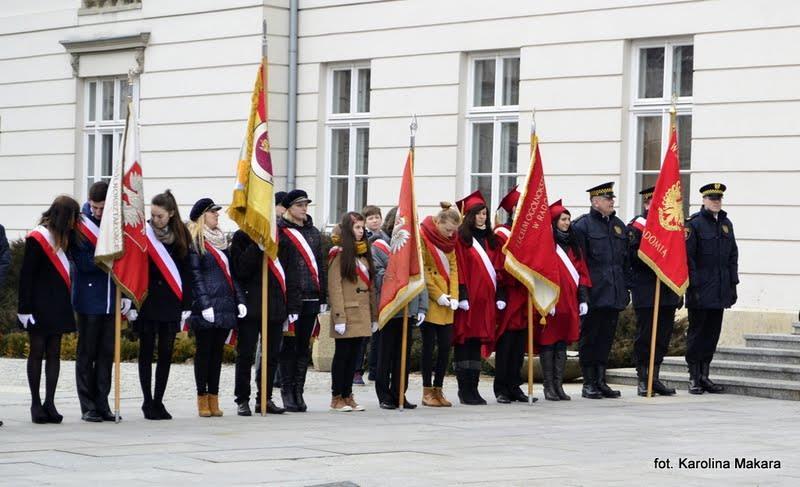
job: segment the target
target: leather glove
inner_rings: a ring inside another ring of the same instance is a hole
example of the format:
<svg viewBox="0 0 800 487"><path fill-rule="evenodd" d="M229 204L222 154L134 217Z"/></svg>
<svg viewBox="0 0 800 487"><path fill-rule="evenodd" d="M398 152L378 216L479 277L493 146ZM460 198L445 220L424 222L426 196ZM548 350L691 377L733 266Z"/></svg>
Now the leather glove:
<svg viewBox="0 0 800 487"><path fill-rule="evenodd" d="M415 326L419 327L425 320L426 316L426 314L422 312L418 312L417 315L417 321Z"/></svg>
<svg viewBox="0 0 800 487"><path fill-rule="evenodd" d="M130 299L126 298L122 298L121 301L121 308L120 310L122 315L127 315L130 310L131 310L132 302Z"/></svg>
<svg viewBox="0 0 800 487"><path fill-rule="evenodd" d="M136 309L130 309L126 315L125 315L128 321L131 322L136 321L138 318L138 313Z"/></svg>
<svg viewBox="0 0 800 487"><path fill-rule="evenodd" d="M588 304L584 302L580 303L579 304L579 316L583 316L587 314L588 312Z"/></svg>
<svg viewBox="0 0 800 487"><path fill-rule="evenodd" d="M458 309L459 305L459 304L458 300L454 299L450 299L450 309L454 311Z"/></svg>
<svg viewBox="0 0 800 487"><path fill-rule="evenodd" d="M288 318L287 324L296 322L298 320L299 316L298 314L289 314L287 320Z"/></svg>
<svg viewBox="0 0 800 487"><path fill-rule="evenodd" d="M320 304L320 313L324 313L327 312L328 308L328 305L326 304Z"/></svg>
<svg viewBox="0 0 800 487"><path fill-rule="evenodd" d="M458 302L458 308L464 311L468 311L470 309L469 304L470 303L466 300L462 300Z"/></svg>
<svg viewBox="0 0 800 487"><path fill-rule="evenodd" d="M496 305L497 309L502 311L503 310L506 308L507 304L506 302L502 300L498 300L497 302L496 300Z"/></svg>
<svg viewBox="0 0 800 487"><path fill-rule="evenodd" d="M338 323L340 324L335 324L334 327L335 332L339 335L344 335L346 330L346 324L344 323Z"/></svg>
<svg viewBox="0 0 800 487"><path fill-rule="evenodd" d="M549 313L548 312L549 316L555 316L556 312L556 310L555 306L553 306Z"/></svg>
<svg viewBox="0 0 800 487"><path fill-rule="evenodd" d="M444 307L450 306L450 298L447 294L442 294L437 300L437 304Z"/></svg>
<svg viewBox="0 0 800 487"><path fill-rule="evenodd" d="M28 329L27 328L29 324L31 325L35 324L35 321L32 314L17 314L18 319L22 325L24 329Z"/></svg>
<svg viewBox="0 0 800 487"><path fill-rule="evenodd" d="M375 333L378 331L379 323L377 322L372 322L371 327L371 333Z"/></svg>
<svg viewBox="0 0 800 487"><path fill-rule="evenodd" d="M282 332L288 332L289 328L290 320L288 319L284 321L282 327Z"/></svg>
<svg viewBox="0 0 800 487"><path fill-rule="evenodd" d="M210 307L203 310L202 310L201 314L204 319L208 322L213 323L214 321L214 312L213 307Z"/></svg>
<svg viewBox="0 0 800 487"><path fill-rule="evenodd" d="M237 318L242 319L240 318L244 318L247 314L247 309L245 305L243 304L239 304L238 307L238 313Z"/></svg>

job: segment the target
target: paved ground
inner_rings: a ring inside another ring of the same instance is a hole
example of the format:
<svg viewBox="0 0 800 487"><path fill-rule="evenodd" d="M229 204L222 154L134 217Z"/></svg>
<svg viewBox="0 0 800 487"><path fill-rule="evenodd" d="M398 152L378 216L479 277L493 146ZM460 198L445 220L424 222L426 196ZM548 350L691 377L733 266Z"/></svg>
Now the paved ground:
<svg viewBox="0 0 800 487"><path fill-rule="evenodd" d="M356 387L356 394L369 409L363 413L328 413L328 374L310 373L309 413L247 418L236 417L231 397L233 368L224 367L222 390L227 393L224 418L196 418L191 365L174 366L166 404L176 418L170 422L143 420L135 364L123 364L122 424L89 424L81 422L74 387L74 363L64 361L57 404L66 420L62 425L35 425L31 423L23 360L1 359L0 364L0 418L6 422L0 430L0 485L169 485L199 481L206 485L357 485L361 486L412 485L800 485L800 457L798 450L800 403L726 395L694 397L682 391L676 397L651 400L636 397L633 387L624 387L622 400L580 400L578 384L568 386L571 402L502 405L440 409L421 408L406 412L378 410L372 387ZM679 469L679 458L730 460L731 469ZM736 457L781 461L781 469L733 469ZM654 458L671 460L672 469L654 469ZM410 398L418 400L419 377L412 377ZM482 393L489 398L490 381L482 380ZM455 397L455 385L449 380L444 389Z"/></svg>

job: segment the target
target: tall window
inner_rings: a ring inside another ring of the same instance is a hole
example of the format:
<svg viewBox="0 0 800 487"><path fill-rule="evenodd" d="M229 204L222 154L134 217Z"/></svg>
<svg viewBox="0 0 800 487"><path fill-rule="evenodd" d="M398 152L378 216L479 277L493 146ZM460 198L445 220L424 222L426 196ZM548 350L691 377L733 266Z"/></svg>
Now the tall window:
<svg viewBox="0 0 800 487"><path fill-rule="evenodd" d="M469 92L469 101L467 109L468 165L468 186L471 192L479 188L492 209L495 208L502 197L514 187L524 174L525 168L518 165L517 157L519 114L519 77L520 59L519 54L503 54L477 55L470 59Z"/></svg>
<svg viewBox="0 0 800 487"><path fill-rule="evenodd" d="M119 157L120 145L128 110L127 105L129 95L133 95L135 104L137 97L135 87L128 86L127 77L85 79L83 143L84 164L87 187L97 181L110 179L112 167L112 161Z"/></svg>
<svg viewBox="0 0 800 487"><path fill-rule="evenodd" d="M330 68L328 85L331 95L327 111L327 126L329 173L328 195L329 201L327 216L328 223L338 222L342 214L347 211L359 211L367 204L369 160L370 65L352 64Z"/></svg>
<svg viewBox="0 0 800 487"><path fill-rule="evenodd" d="M634 156L630 158L635 164L632 172L635 191L631 196L636 199L641 189L655 185L667 147L670 133L670 110L673 94L676 98L677 115L676 122L679 149L681 181L685 214L689 212L689 181L691 170L692 97L693 85L693 46L690 40L670 40L634 44L632 68L632 98L630 111L631 119L631 146ZM638 211L640 203L637 198L630 207Z"/></svg>

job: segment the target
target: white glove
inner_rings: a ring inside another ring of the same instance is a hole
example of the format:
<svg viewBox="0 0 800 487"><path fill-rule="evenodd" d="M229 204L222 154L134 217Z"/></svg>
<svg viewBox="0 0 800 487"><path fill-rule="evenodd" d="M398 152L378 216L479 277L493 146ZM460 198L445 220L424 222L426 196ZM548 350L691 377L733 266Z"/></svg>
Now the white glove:
<svg viewBox="0 0 800 487"><path fill-rule="evenodd" d="M584 302L580 303L579 304L579 316L583 316L587 314L588 312L588 304Z"/></svg>
<svg viewBox="0 0 800 487"><path fill-rule="evenodd" d="M130 309L125 316L126 316L127 320L131 322L136 321L138 318L138 313L136 309Z"/></svg>
<svg viewBox="0 0 800 487"><path fill-rule="evenodd" d="M288 316L287 327L289 323L293 323L297 321L299 317L299 315L297 314L289 314Z"/></svg>
<svg viewBox="0 0 800 487"><path fill-rule="evenodd" d="M449 299L450 309L454 311L458 309L459 305L459 304L458 300L454 299Z"/></svg>
<svg viewBox="0 0 800 487"><path fill-rule="evenodd" d="M18 318L24 329L28 329L27 328L30 323L31 325L35 324L35 321L32 314L17 314Z"/></svg>
<svg viewBox="0 0 800 487"><path fill-rule="evenodd" d="M260 243L257 244L259 248L262 252L265 250L265 247Z"/></svg>
<svg viewBox="0 0 800 487"><path fill-rule="evenodd" d="M126 298L122 298L121 301L121 310L120 310L122 315L127 315L130 310L132 305L132 301L131 300Z"/></svg>
<svg viewBox="0 0 800 487"><path fill-rule="evenodd" d="M375 333L378 331L379 323L377 322L372 322L371 327L371 333Z"/></svg>
<svg viewBox="0 0 800 487"><path fill-rule="evenodd" d="M548 314L551 316L555 316L556 313L556 309L554 305L553 307Z"/></svg>
<svg viewBox="0 0 800 487"><path fill-rule="evenodd" d="M447 294L442 294L437 300L437 304L444 307L450 306L450 298Z"/></svg>
<svg viewBox="0 0 800 487"><path fill-rule="evenodd" d="M243 304L239 304L238 307L238 313L237 318L242 319L240 318L244 318L247 314L247 309L245 305Z"/></svg>
<svg viewBox="0 0 800 487"><path fill-rule="evenodd" d="M320 304L320 313L325 313L328 309L328 305L326 304Z"/></svg>
<svg viewBox="0 0 800 487"><path fill-rule="evenodd" d="M186 310L181 312L181 321L184 322L191 316L191 312L190 310Z"/></svg>
<svg viewBox="0 0 800 487"><path fill-rule="evenodd" d="M501 300L497 300L499 301L496 301L496 305L497 309L502 311L503 310L505 309L507 305L505 301Z"/></svg>
<svg viewBox="0 0 800 487"><path fill-rule="evenodd" d="M469 304L468 300L462 300L458 302L458 308L464 311L468 311L469 309Z"/></svg>
<svg viewBox="0 0 800 487"><path fill-rule="evenodd" d="M289 329L290 319L287 319L287 320L283 322L282 328L282 332L288 332Z"/></svg>
<svg viewBox="0 0 800 487"><path fill-rule="evenodd" d="M214 321L214 312L213 307L210 307L203 310L202 310L201 314L204 319L208 322L213 323Z"/></svg>
<svg viewBox="0 0 800 487"><path fill-rule="evenodd" d="M344 323L340 323L334 325L335 332L339 335L344 335L345 333L346 328L346 324Z"/></svg>
<svg viewBox="0 0 800 487"><path fill-rule="evenodd" d="M421 312L420 311L417 315L417 319L416 326L418 327L425 321L426 315L425 313Z"/></svg>

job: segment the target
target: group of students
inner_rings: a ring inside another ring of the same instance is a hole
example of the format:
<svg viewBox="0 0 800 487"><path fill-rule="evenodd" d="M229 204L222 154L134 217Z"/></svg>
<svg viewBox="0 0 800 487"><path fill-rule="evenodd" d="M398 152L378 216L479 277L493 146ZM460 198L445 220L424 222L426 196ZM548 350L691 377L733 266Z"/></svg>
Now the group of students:
<svg viewBox="0 0 800 487"><path fill-rule="evenodd" d="M330 252L323 256L322 235L308 214L309 197L304 190L276 193L278 256L268 262L268 312L267 389L262 391L260 361L255 361L261 328L263 247L239 229L230 240L217 224L220 206L208 197L196 201L185 224L170 190L153 197L148 225L149 293L139 310L124 298L121 311L139 337L139 370L145 419L172 419L163 402L175 339L180 330L191 330L197 343L194 363L199 417L223 416L218 399L224 342L236 330L235 400L238 415L250 416L252 368L256 365L256 413L260 413L261 394L266 394L267 413L306 412L304 391L312 338L319 333L319 314L329 312L330 336L336 340L331 373L331 412L364 411L353 395L353 383L363 363L366 338L372 337L376 395L381 409L416 408L400 389L401 354L410 354L411 343L401 352L402 323L419 328L422 341L423 406L451 407L442 389L452 346L459 401L467 405L487 404L478 389L482 358L495 351L494 394L498 403L528 402L520 372L527 342L527 289L504 269L503 245L509 237L519 193L515 188L499 203L509 219L492 229L488 207L479 190L454 204L443 202L439 211L420 222L425 288L408 306L408 321L400 314L379 327L377 306L390 254L397 208L390 210L384 220L377 207L345 213L333 232ZM108 402L113 354L114 282L93 260L108 185L95 182L82 209L70 196L58 196L26 239L19 288L18 324L28 332L30 343L27 370L32 400L31 417L34 423L61 423L54 401L62 334L78 330L76 380L83 421L114 421ZM618 397L605 383L605 368L620 306L627 305L632 272L647 272L630 264L636 250L636 218L626 230L613 214L613 183L589 189L592 210L572 226L571 213L558 201L549 207L559 261L560 300L547 317L534 316L536 349L540 357L546 400L570 400L562 387L568 345L580 339L585 398ZM637 361L643 364L649 352L639 345L649 340L648 312L638 310ZM696 371L697 387L719 393L701 366ZM659 328L658 365L669 342L670 325ZM39 393L43 359L46 363L44 402ZM271 397L278 380L283 407L279 407ZM674 395L655 376L655 392ZM157 358L154 390L151 370L155 353ZM704 329L709 326L699 323L689 331Z"/></svg>

